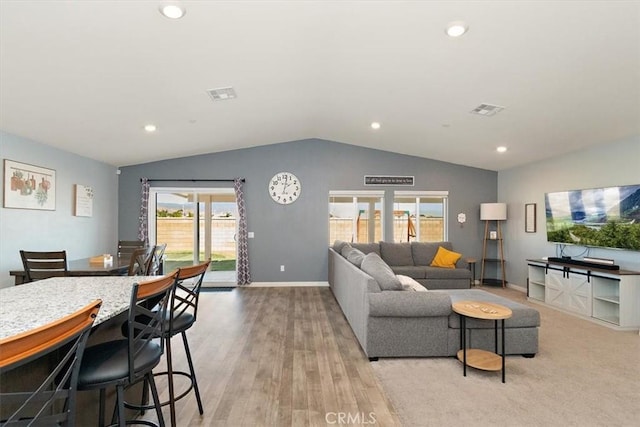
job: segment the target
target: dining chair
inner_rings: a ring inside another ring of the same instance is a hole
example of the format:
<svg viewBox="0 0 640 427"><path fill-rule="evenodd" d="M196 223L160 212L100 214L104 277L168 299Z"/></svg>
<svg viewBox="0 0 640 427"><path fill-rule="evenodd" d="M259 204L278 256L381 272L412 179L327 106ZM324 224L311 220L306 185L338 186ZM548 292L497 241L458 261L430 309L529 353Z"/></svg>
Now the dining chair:
<svg viewBox="0 0 640 427"><path fill-rule="evenodd" d="M134 250L145 247L145 242L140 240L119 240L118 245L118 256L121 257L125 257L125 258L134 252Z"/></svg>
<svg viewBox="0 0 640 427"><path fill-rule="evenodd" d="M126 426L124 389L143 380L150 387L159 424L146 420L130 420L129 423L133 423L154 426L164 426L160 402L152 371L159 363L164 352L165 318L170 295L177 281L177 270L171 274L135 284L132 288L127 319L127 333L125 338L101 343L86 348L78 379L78 390L100 390L99 426L104 426L104 420L106 401L106 388L116 387L116 403L113 415L112 423L121 426Z"/></svg>
<svg viewBox="0 0 640 427"><path fill-rule="evenodd" d="M30 251L20 250L21 257L26 276L26 282L31 282L52 277L64 276L68 275L67 256L65 250L59 251Z"/></svg>
<svg viewBox="0 0 640 427"><path fill-rule="evenodd" d="M88 337L101 305L101 300L95 300L83 308L60 319L17 335L0 340L0 375L42 357L50 357L51 369L41 374L36 370L30 370L29 378L15 383L20 389L14 390L4 386L0 396L3 412L2 426L23 426L30 425L45 426L49 425L64 426L75 426L77 385L79 370ZM37 383L33 388L26 385L32 382Z"/></svg>
<svg viewBox="0 0 640 427"><path fill-rule="evenodd" d="M153 259L153 255L155 248L154 246L147 246L149 247L139 248L134 250L131 255L128 271L128 276L137 276L135 275L147 276Z"/></svg>
<svg viewBox="0 0 640 427"><path fill-rule="evenodd" d="M151 263L149 268L148 275L154 275L163 274L163 259L164 255L167 245L166 243L162 244L156 245L153 253Z"/></svg>

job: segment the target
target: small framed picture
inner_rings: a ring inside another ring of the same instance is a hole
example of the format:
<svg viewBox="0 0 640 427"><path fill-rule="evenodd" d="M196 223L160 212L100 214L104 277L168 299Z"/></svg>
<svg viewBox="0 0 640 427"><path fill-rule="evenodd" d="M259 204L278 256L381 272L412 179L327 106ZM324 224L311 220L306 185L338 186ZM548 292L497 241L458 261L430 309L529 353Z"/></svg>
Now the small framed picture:
<svg viewBox="0 0 640 427"><path fill-rule="evenodd" d="M536 233L536 203L531 203L529 204L525 204L525 232L530 233Z"/></svg>

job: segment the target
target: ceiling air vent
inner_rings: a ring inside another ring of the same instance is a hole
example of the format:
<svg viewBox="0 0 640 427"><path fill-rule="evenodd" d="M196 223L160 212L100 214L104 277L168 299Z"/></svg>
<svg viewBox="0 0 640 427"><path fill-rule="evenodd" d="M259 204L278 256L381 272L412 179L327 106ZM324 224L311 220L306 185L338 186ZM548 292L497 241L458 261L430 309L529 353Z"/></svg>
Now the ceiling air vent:
<svg viewBox="0 0 640 427"><path fill-rule="evenodd" d="M207 92L213 101L219 101L228 100L236 98L235 90L231 87L223 87L225 88L220 88L207 90Z"/></svg>
<svg viewBox="0 0 640 427"><path fill-rule="evenodd" d="M485 104L483 103L471 111L472 114L476 114L484 116L492 116L496 114L504 109L504 107L489 104Z"/></svg>

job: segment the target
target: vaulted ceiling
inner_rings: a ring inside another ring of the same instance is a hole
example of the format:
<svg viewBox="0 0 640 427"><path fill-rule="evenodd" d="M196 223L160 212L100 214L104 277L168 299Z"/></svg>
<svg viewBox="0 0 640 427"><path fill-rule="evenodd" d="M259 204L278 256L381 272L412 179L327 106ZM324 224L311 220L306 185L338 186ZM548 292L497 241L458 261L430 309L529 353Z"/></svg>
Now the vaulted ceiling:
<svg viewBox="0 0 640 427"><path fill-rule="evenodd" d="M310 138L319 138L488 169L499 170L640 134L640 1L182 1L187 13L181 20L168 20L157 11L161 1L0 1L0 129L117 166ZM465 21L469 31L459 39L446 36L445 27L450 21ZM233 86L237 98L214 102L206 90ZM505 108L493 117L469 113L483 103ZM152 122L158 128L149 134L142 128ZM508 147L507 153L495 153L499 145ZM375 121L382 125L377 131L369 125Z"/></svg>

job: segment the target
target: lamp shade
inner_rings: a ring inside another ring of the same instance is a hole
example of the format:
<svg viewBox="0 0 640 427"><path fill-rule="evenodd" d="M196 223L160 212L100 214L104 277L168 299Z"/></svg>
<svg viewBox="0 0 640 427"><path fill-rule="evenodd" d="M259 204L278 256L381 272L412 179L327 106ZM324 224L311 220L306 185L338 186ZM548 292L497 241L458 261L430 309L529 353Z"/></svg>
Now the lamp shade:
<svg viewBox="0 0 640 427"><path fill-rule="evenodd" d="M480 206L480 220L507 220L507 207L506 203L482 203Z"/></svg>

